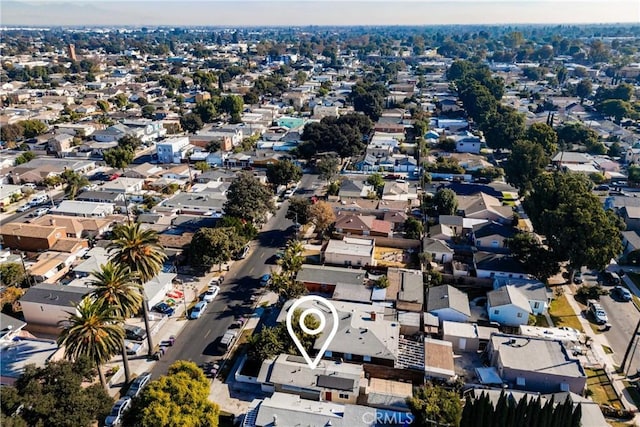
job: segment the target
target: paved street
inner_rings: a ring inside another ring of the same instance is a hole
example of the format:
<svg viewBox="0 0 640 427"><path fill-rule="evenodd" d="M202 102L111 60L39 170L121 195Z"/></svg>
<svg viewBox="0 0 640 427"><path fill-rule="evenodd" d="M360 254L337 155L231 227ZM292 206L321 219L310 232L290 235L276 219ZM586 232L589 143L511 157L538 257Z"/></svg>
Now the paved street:
<svg viewBox="0 0 640 427"><path fill-rule="evenodd" d="M269 272L275 265L275 254L294 233L293 221L285 218L288 202L284 202L264 227L252 246L250 253L246 259L234 262L221 287L221 292L200 319L190 320L179 336L175 344L155 366L152 371L154 378L165 374L169 366L176 360L190 360L199 365L221 358L223 354L217 348L218 341L237 315L251 313L252 303L251 297L260 291L259 280L262 275ZM304 175L300 185L300 191L311 190L316 177L312 175ZM216 274L211 272L199 284L202 288L206 287L206 281Z"/></svg>
<svg viewBox="0 0 640 427"><path fill-rule="evenodd" d="M599 301L607 313L611 329L603 333L606 337L611 347L614 352L612 356L616 364L620 365L627 347L630 339L640 317L640 313L631 302L623 302L617 301L608 296L602 296ZM631 363L630 375L640 368L640 348L637 348L636 353Z"/></svg>

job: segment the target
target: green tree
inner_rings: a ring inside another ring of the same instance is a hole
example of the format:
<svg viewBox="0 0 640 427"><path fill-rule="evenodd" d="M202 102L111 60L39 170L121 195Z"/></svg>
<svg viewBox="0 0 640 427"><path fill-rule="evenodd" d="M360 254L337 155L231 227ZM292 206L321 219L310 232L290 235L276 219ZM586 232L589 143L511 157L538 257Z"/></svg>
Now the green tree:
<svg viewBox="0 0 640 427"><path fill-rule="evenodd" d="M537 178L529 195L525 200L523 205L532 222L536 232L546 237L549 250L558 255L560 261L569 261L569 270L576 270L584 266L596 269L603 269L612 258L617 258L622 251L621 234L624 224L612 211L605 211L598 198L591 191L592 185L586 176L578 174L566 174L557 172L552 174L544 174Z"/></svg>
<svg viewBox="0 0 640 427"><path fill-rule="evenodd" d="M459 426L462 416L462 406L461 401L456 392L448 390L440 386L427 383L427 384L414 390L413 396L407 399L407 404L414 417L412 425L423 426L436 425L441 424L453 426Z"/></svg>
<svg viewBox="0 0 640 427"><path fill-rule="evenodd" d="M221 100L220 107L223 111L230 115L231 119L231 123L237 123L241 122L241 114L243 110L244 106L244 102L242 97L235 95L228 95Z"/></svg>
<svg viewBox="0 0 640 427"><path fill-rule="evenodd" d="M421 239L424 232L424 226L422 222L410 216L404 223L404 230L406 238L411 239L417 239L417 240Z"/></svg>
<svg viewBox="0 0 640 427"><path fill-rule="evenodd" d="M89 185L89 181L87 177L70 169L66 169L61 175L61 177L66 185L65 190L66 195L70 200L74 200L75 197L82 187Z"/></svg>
<svg viewBox="0 0 640 427"><path fill-rule="evenodd" d="M0 283L4 286L15 286L19 287L25 281L26 277L25 271L23 267L20 263L14 262L8 262L0 264Z"/></svg>
<svg viewBox="0 0 640 427"><path fill-rule="evenodd" d="M560 126L556 129L559 143L563 150L570 149L574 144L586 147L587 151L591 153L605 154L606 148L599 140L599 136L596 131L593 130L580 123L575 122L573 123L568 123Z"/></svg>
<svg viewBox="0 0 640 427"><path fill-rule="evenodd" d="M303 244L297 240L289 240L286 246L282 257L276 262L280 266L283 274L290 279L295 280L295 277L301 268L304 262L304 255L303 257L304 248Z"/></svg>
<svg viewBox="0 0 640 427"><path fill-rule="evenodd" d="M229 227L234 228L236 232L243 240L242 245L249 241L254 239L257 235L258 231L254 225L246 220L228 215L224 215L216 224L216 227L223 228Z"/></svg>
<svg viewBox="0 0 640 427"><path fill-rule="evenodd" d="M127 166L133 162L135 155L133 151L130 148L126 147L117 146L104 151L103 154L103 158L106 164L111 167L122 170L125 170Z"/></svg>
<svg viewBox="0 0 640 427"><path fill-rule="evenodd" d="M141 112L143 117L149 119L153 119L155 118L156 108L154 105L148 104L149 105L144 105L141 110Z"/></svg>
<svg viewBox="0 0 640 427"><path fill-rule="evenodd" d="M197 427L204 426L217 427L220 412L218 404L209 401L210 384L203 371L192 362L184 361L178 361L170 366L167 374L149 383L132 403L131 409L126 413L123 424L147 427L163 426L168 427Z"/></svg>
<svg viewBox="0 0 640 427"><path fill-rule="evenodd" d="M122 137L118 140L118 147L125 148L123 149L128 149L133 152L139 148L142 144L142 140L137 136L127 134Z"/></svg>
<svg viewBox="0 0 640 427"><path fill-rule="evenodd" d="M198 103L193 110L193 113L199 116L202 122L206 123L210 123L216 120L220 116L216 108L216 105L214 100L209 99Z"/></svg>
<svg viewBox="0 0 640 427"><path fill-rule="evenodd" d="M640 114L634 110L630 103L628 102L617 99L612 99L604 101L597 106L598 111L606 116L613 117L615 122L619 124L623 118L637 118Z"/></svg>
<svg viewBox="0 0 640 427"><path fill-rule="evenodd" d="M194 168L202 172L205 172L211 169L210 165L205 161L199 161L194 164Z"/></svg>
<svg viewBox="0 0 640 427"><path fill-rule="evenodd" d="M268 285L268 289L278 294L281 302L300 297L306 293L306 288L304 284L297 281L284 272L274 272L271 273L271 279Z"/></svg>
<svg viewBox="0 0 640 427"><path fill-rule="evenodd" d="M373 186L376 193L381 193L382 189L384 188L385 182L381 174L377 173L368 176L367 181L366 179L367 184L371 185Z"/></svg>
<svg viewBox="0 0 640 427"><path fill-rule="evenodd" d="M51 361L42 367L29 364L13 386L3 386L0 390L2 413L2 426L76 427L81 426L89 426L94 421L103 421L114 402L104 388L97 384L83 386L83 381L90 380L94 377L93 369L89 360L82 357L74 362L64 361ZM19 413L15 413L21 407Z"/></svg>
<svg viewBox="0 0 640 427"><path fill-rule="evenodd" d="M627 171L628 175L628 180L633 186L640 184L640 166L636 165L632 165L630 166L629 166Z"/></svg>
<svg viewBox="0 0 640 427"><path fill-rule="evenodd" d="M33 119L29 120L26 120L18 122L23 129L23 134L25 138L33 138L44 133L48 130L48 126L44 123L39 120Z"/></svg>
<svg viewBox="0 0 640 427"><path fill-rule="evenodd" d="M256 224L261 224L265 222L267 214L275 210L272 192L264 185L250 172L244 171L236 176L229 187L227 194L227 200L224 206L224 211L226 215L231 215Z"/></svg>
<svg viewBox="0 0 640 427"><path fill-rule="evenodd" d="M267 166L266 175L269 182L276 188L281 185L287 185L290 183L299 181L302 176L302 169L290 160L280 160L275 163L270 164Z"/></svg>
<svg viewBox="0 0 640 427"><path fill-rule="evenodd" d="M560 269L558 257L549 250L540 244L533 234L520 232L506 242L511 254L522 263L527 272L540 280L544 282L550 277L558 273Z"/></svg>
<svg viewBox="0 0 640 427"><path fill-rule="evenodd" d="M114 314L123 321L131 317L140 311L142 303L142 286L135 282L135 278L131 273L128 266L119 264L115 264L110 261L103 265L100 270L92 272L93 278L89 283L93 288L91 296L104 305L110 307L114 310ZM124 339L121 341L121 352L125 374L125 379L128 384L131 380L131 376L126 345Z"/></svg>
<svg viewBox="0 0 640 427"><path fill-rule="evenodd" d="M20 165L26 163L27 163L35 158L36 156L33 152L29 151L27 151L18 156L15 160L15 165Z"/></svg>
<svg viewBox="0 0 640 427"><path fill-rule="evenodd" d="M69 318L60 322L62 331L57 341L60 346L64 346L64 355L67 360L77 360L81 357L86 357L93 362L98 370L101 385L106 389L107 385L102 369L102 365L110 360L119 350L124 339L124 330L119 323L121 319L117 316L112 308L99 302L94 302L89 298L85 298L79 303L74 305L76 312L69 312Z"/></svg>
<svg viewBox="0 0 640 427"><path fill-rule="evenodd" d="M510 107L500 105L496 113L490 116L481 128L483 132L489 147L496 149L510 149L516 141L520 140L524 134L525 130L525 121L523 115Z"/></svg>
<svg viewBox="0 0 640 427"><path fill-rule="evenodd" d="M135 276L139 284L143 286L160 272L167 255L159 241L158 233L154 230L141 228L141 224L129 222L116 225L112 231L112 242L106 247L111 254L115 263L127 266ZM147 335L148 353L150 356L154 349L148 315L148 302L144 292L142 292L143 300L143 318Z"/></svg>
<svg viewBox="0 0 640 427"><path fill-rule="evenodd" d="M286 325L283 322L273 327L265 327L259 332L251 336L248 340L248 356L252 361L260 362L283 353L297 355L299 352L288 332ZM300 341L303 347L309 351L312 347L315 340L314 336L304 333L300 327L300 316L303 310L297 309L292 316L292 321L293 329ZM305 319L305 326L312 330L319 327L319 320L314 316L307 316Z"/></svg>
<svg viewBox="0 0 640 427"><path fill-rule="evenodd" d="M180 118L180 123L182 128L186 131L190 133L195 133L203 127L203 122L199 115L192 113L188 113Z"/></svg>
<svg viewBox="0 0 640 427"><path fill-rule="evenodd" d="M584 100L591 96L593 89L592 82L588 79L582 79L576 86L576 94L580 99L580 103L583 104Z"/></svg>
<svg viewBox="0 0 640 427"><path fill-rule="evenodd" d="M189 253L191 265L195 267L203 267L208 269L217 264L220 265L230 260L235 252L241 249L245 242L237 233L235 229L230 227L224 228L205 228L199 228L193 237L189 249Z"/></svg>
<svg viewBox="0 0 640 427"><path fill-rule="evenodd" d="M293 197L289 200L289 204L286 216L286 218L296 221L299 224L305 224L309 223L311 202L308 198L304 197Z"/></svg>
<svg viewBox="0 0 640 427"><path fill-rule="evenodd" d="M110 107L109 103L105 100L104 100L101 99L96 101L96 104L100 110L104 113L106 113L109 111Z"/></svg>
<svg viewBox="0 0 640 427"><path fill-rule="evenodd" d="M438 215L455 215L458 205L456 194L453 190L446 188L437 191L433 198L432 204L435 210Z"/></svg>
<svg viewBox="0 0 640 427"><path fill-rule="evenodd" d="M526 195L531 189L534 180L543 173L550 160L546 153L541 145L533 142L524 140L516 142L513 146L510 154L504 168L506 176L507 182L517 188L521 196Z"/></svg>
<svg viewBox="0 0 640 427"><path fill-rule="evenodd" d="M339 173L339 169L341 164L340 158L336 156L324 156L316 162L316 169L318 173L321 180L325 180L330 181Z"/></svg>
<svg viewBox="0 0 640 427"><path fill-rule="evenodd" d="M535 143L541 145L548 156L552 156L557 152L558 148L557 144L558 140L557 134L552 127L545 123L534 123L525 131L524 139Z"/></svg>

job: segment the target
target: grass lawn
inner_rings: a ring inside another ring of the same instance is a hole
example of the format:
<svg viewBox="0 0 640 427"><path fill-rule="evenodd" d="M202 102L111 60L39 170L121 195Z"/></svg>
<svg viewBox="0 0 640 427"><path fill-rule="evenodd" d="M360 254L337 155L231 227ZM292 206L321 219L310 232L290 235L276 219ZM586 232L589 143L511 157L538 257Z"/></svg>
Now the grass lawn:
<svg viewBox="0 0 640 427"><path fill-rule="evenodd" d="M599 404L611 406L618 409L622 409L622 405L613 387L603 369L584 369L587 376L587 388L591 393L591 397L593 401Z"/></svg>
<svg viewBox="0 0 640 427"><path fill-rule="evenodd" d="M583 328L576 314L567 301L567 296L563 294L552 301L549 310L550 316L556 327L567 326L578 330L584 332Z"/></svg>

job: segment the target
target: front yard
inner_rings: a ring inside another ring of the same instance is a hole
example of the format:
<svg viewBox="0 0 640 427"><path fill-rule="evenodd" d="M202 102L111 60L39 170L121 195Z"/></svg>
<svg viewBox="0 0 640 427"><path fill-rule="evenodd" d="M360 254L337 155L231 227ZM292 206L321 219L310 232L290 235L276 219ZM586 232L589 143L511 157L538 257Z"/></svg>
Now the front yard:
<svg viewBox="0 0 640 427"><path fill-rule="evenodd" d="M581 324L576 314L571 306L570 306L566 295L563 294L556 297L551 303L549 310L550 317L556 327L567 326L578 330L584 332Z"/></svg>

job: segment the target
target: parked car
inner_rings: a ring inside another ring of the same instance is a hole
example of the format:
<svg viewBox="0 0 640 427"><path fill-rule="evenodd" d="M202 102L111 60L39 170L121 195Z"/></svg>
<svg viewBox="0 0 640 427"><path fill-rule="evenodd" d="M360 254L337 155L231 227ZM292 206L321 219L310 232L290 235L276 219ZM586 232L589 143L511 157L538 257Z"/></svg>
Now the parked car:
<svg viewBox="0 0 640 427"><path fill-rule="evenodd" d="M201 299L206 302L209 303L213 301L219 293L220 289L218 285L214 285L209 287L207 291L203 294Z"/></svg>
<svg viewBox="0 0 640 427"><path fill-rule="evenodd" d="M168 316L170 316L169 317L173 315L175 311L175 309L169 305L163 302L160 302L153 307L152 310Z"/></svg>
<svg viewBox="0 0 640 427"><path fill-rule="evenodd" d="M605 311L601 305L597 301L593 300L588 300L588 310L591 314L596 322L596 323L601 324L606 324L608 321L608 317Z"/></svg>
<svg viewBox="0 0 640 427"><path fill-rule="evenodd" d="M260 281L260 285L262 286L266 286L270 283L271 279L271 275L269 274L265 274L261 277Z"/></svg>
<svg viewBox="0 0 640 427"><path fill-rule="evenodd" d="M602 276L604 284L609 285L613 285L615 286L620 285L621 281L620 277L617 273L613 272L606 271L602 272Z"/></svg>
<svg viewBox="0 0 640 427"><path fill-rule="evenodd" d="M576 284L581 284L583 283L582 274L581 272L576 272L574 275L573 282Z"/></svg>
<svg viewBox="0 0 640 427"><path fill-rule="evenodd" d="M109 427L120 426L122 422L122 418L125 412L129 409L131 402L131 397L123 397L116 402L112 408L110 414L106 417L105 422L105 426Z"/></svg>
<svg viewBox="0 0 640 427"><path fill-rule="evenodd" d="M134 380L131 384L125 396L132 398L132 399L139 395L143 388L150 382L151 378L151 373L148 372L144 372L136 378Z"/></svg>
<svg viewBox="0 0 640 427"><path fill-rule="evenodd" d="M231 348L236 339L238 332L234 330L228 329L222 337L219 345L222 350L227 351Z"/></svg>
<svg viewBox="0 0 640 427"><path fill-rule="evenodd" d="M20 206L17 210L17 212L21 213L26 211L32 208L32 206L31 206L27 204Z"/></svg>
<svg viewBox="0 0 640 427"><path fill-rule="evenodd" d="M243 259L247 257L247 256L249 252L250 248L247 244L247 246L244 246L242 250L240 251L236 257L237 260Z"/></svg>
<svg viewBox="0 0 640 427"><path fill-rule="evenodd" d="M38 208L40 209L36 209L31 215L33 217L39 217L45 215L49 212L49 208Z"/></svg>
<svg viewBox="0 0 640 427"><path fill-rule="evenodd" d="M295 189L287 189L284 194L284 198L287 199L291 198L294 194L295 193Z"/></svg>
<svg viewBox="0 0 640 427"><path fill-rule="evenodd" d="M610 291L610 295L615 298L624 301L631 301L632 299L632 295L630 291L626 288L622 286L616 286Z"/></svg>
<svg viewBox="0 0 640 427"><path fill-rule="evenodd" d="M137 326L125 324L124 326L126 339L134 341L143 341L147 336L146 331L142 328Z"/></svg>
<svg viewBox="0 0 640 427"><path fill-rule="evenodd" d="M209 287L216 286L222 284L224 281L224 276L214 276L209 283Z"/></svg>
<svg viewBox="0 0 640 427"><path fill-rule="evenodd" d="M200 301L195 305L191 311L190 318L191 319L199 319L206 309L208 304L206 301Z"/></svg>

